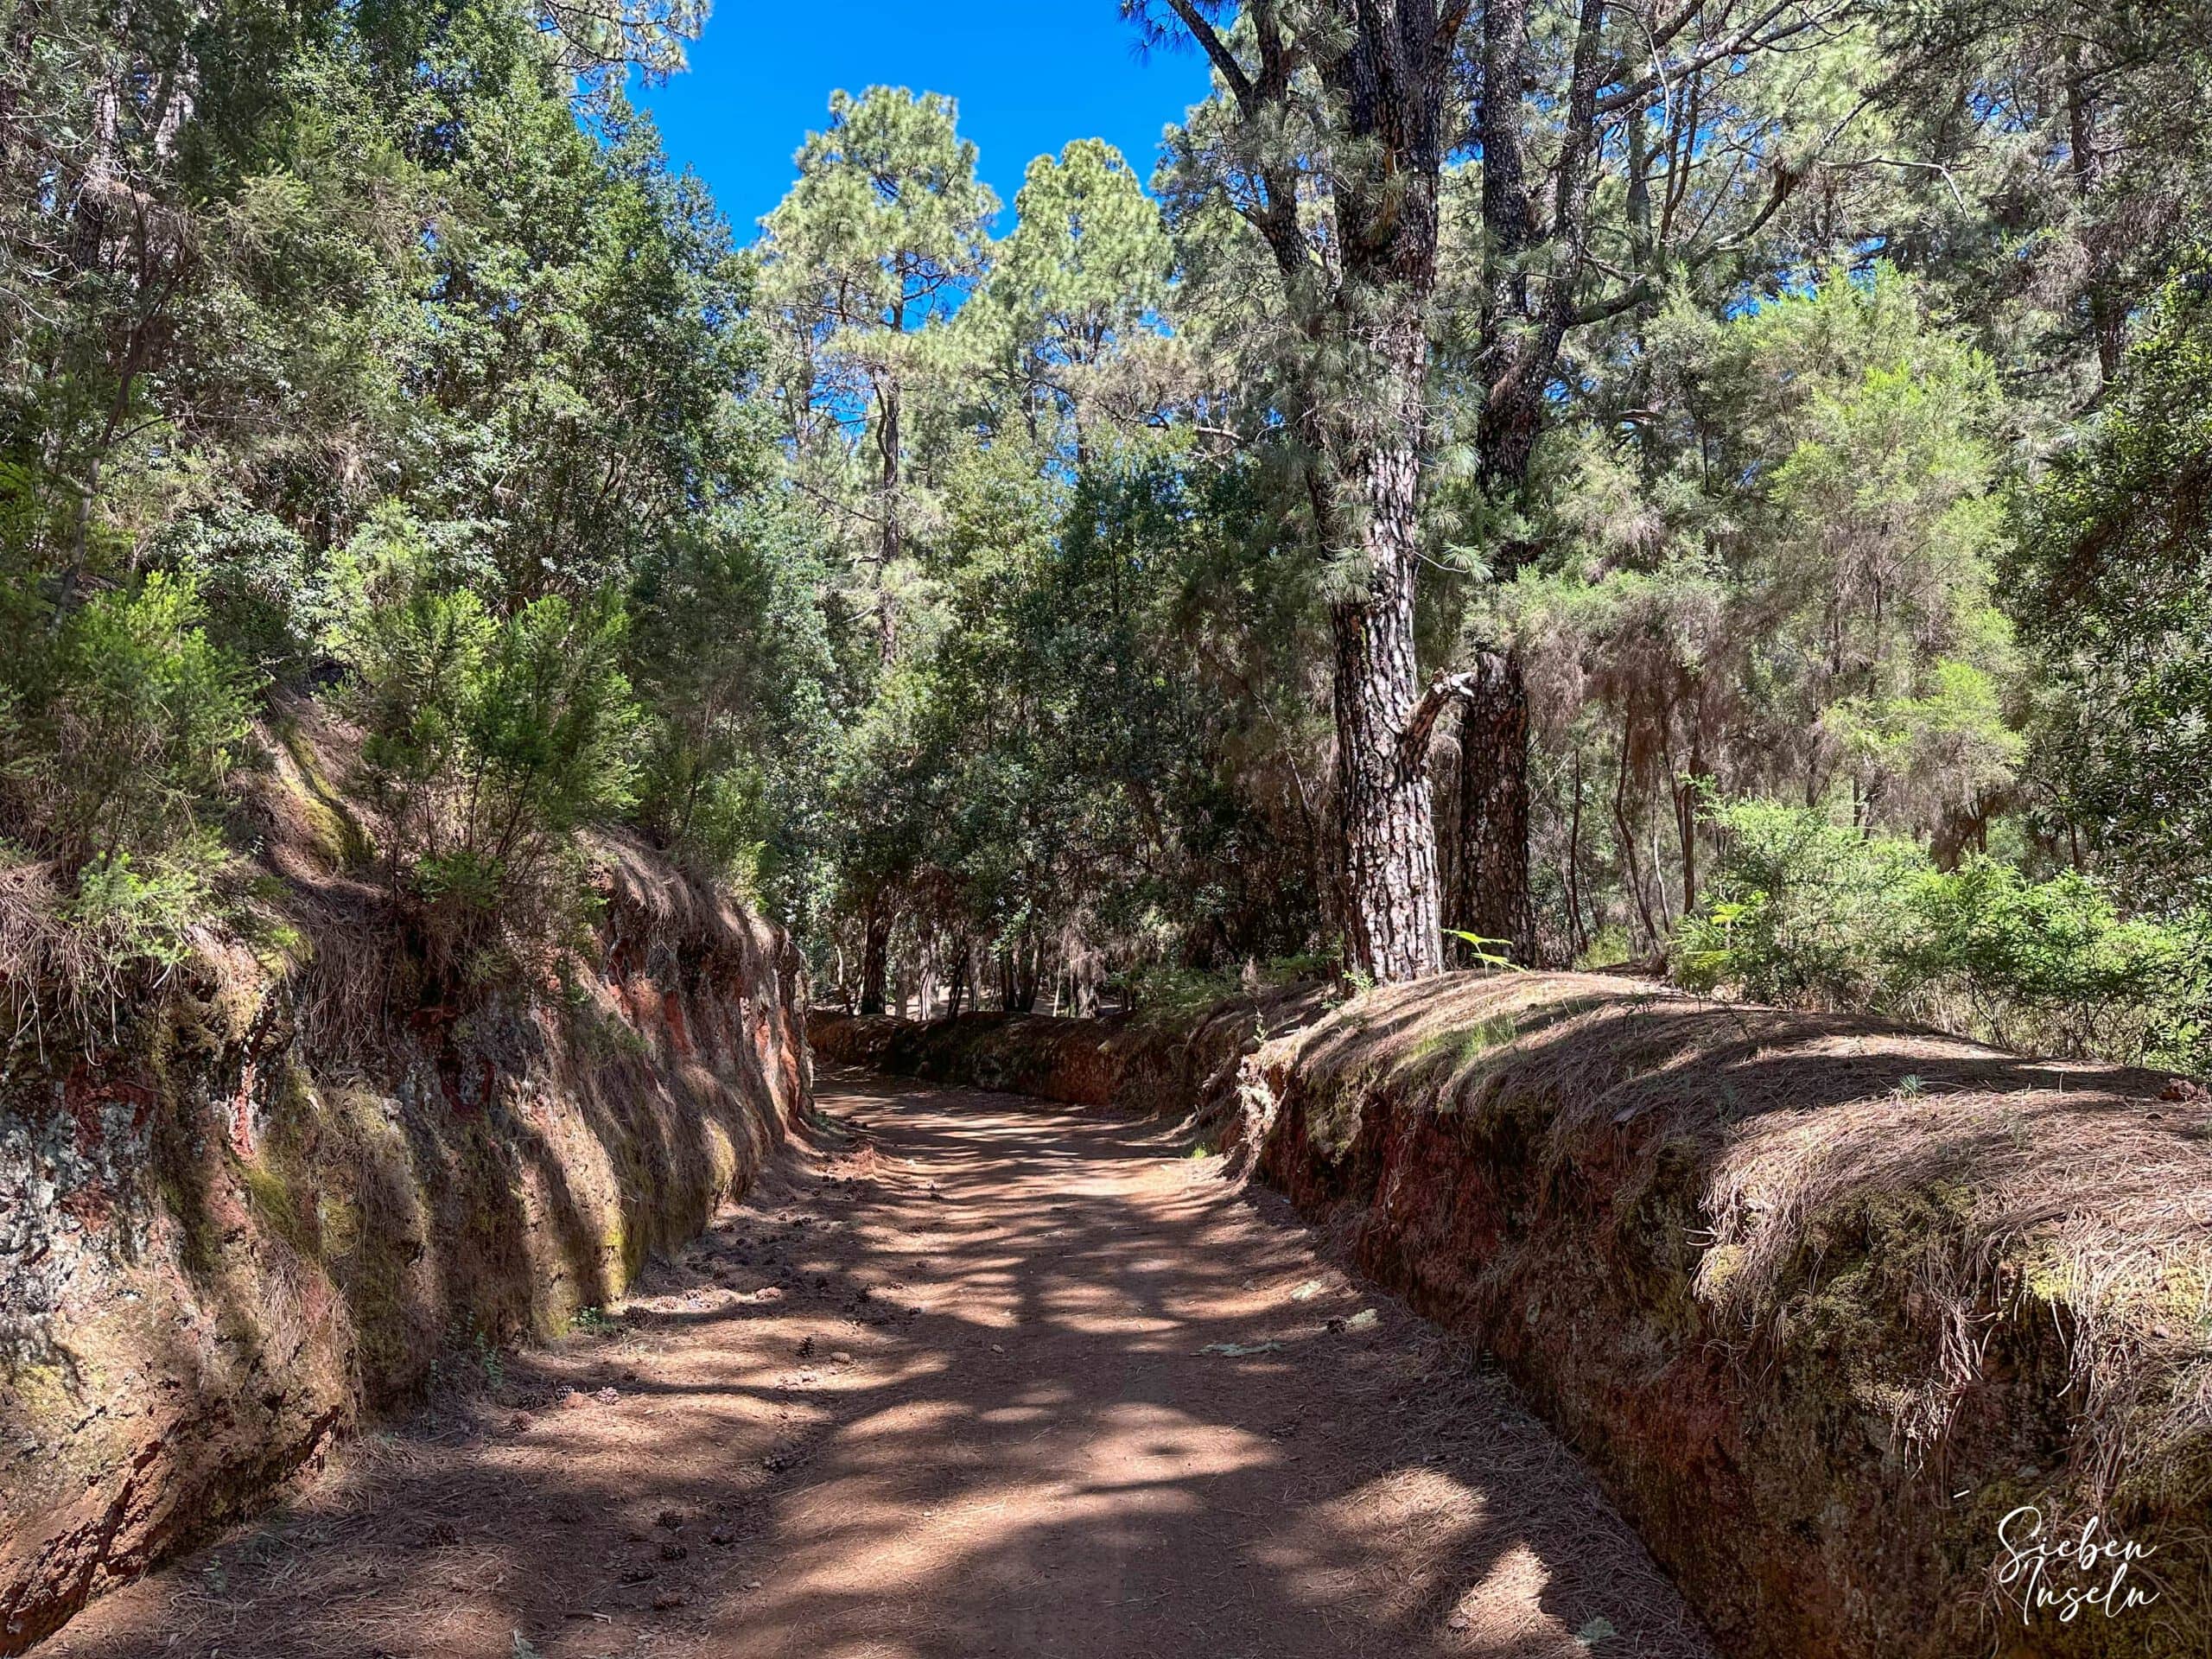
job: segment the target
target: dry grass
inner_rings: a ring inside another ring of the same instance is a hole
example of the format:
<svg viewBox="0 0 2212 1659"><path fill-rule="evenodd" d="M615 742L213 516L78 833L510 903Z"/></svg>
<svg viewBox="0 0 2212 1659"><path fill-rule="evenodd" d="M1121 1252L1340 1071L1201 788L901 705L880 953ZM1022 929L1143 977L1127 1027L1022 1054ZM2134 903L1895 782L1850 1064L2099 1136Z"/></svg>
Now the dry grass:
<svg viewBox="0 0 2212 1659"><path fill-rule="evenodd" d="M1561 1258L1595 1251L1592 1272L1624 1319L1618 1386L1643 1386L1627 1351L1719 1357L1714 1412L1770 1425L1730 1454L1747 1462L1819 1454L1800 1484L1864 1489L1858 1518L1973 1487L2066 1517L2125 1518L2166 1547L2170 1621L2196 1642L2211 1630L2201 1543L2212 1495L2212 1110L2199 1086L2145 1070L2026 1058L1898 1025L1708 1002L1656 985L1598 976L1460 976L1376 993L1266 1050L1255 1070L1298 1132L1267 1124L1283 1178L1324 1202L1357 1199L1370 1255L1457 1285L1477 1312L1540 1306L1542 1284L1583 1270ZM1489 1221L1460 1226L1492 1258L1436 1264L1439 1221L1396 1211L1468 1201L1407 1183L1477 1180ZM1544 1336L1514 1332L1523 1373L1555 1385L1567 1408L1619 1412L1627 1393L1590 1395ZM1985 1549L1979 1513L1897 1522ZM1838 1425L1879 1422L1882 1473L1853 1471L1867 1448L1834 1440ZM1401 1157L1421 1135L1456 1145L1454 1175ZM1612 1421L1608 1437L1635 1436L1639 1424Z"/></svg>
<svg viewBox="0 0 2212 1659"><path fill-rule="evenodd" d="M2168 1475L2176 1452L2201 1459L2212 1427L2212 1111L2194 1085L2153 1072L2090 1063L2025 1059L1955 1038L1847 1019L1707 1002L1654 986L1586 976L1524 976L1378 993L1290 1042L1310 1089L1414 1079L1439 1111L1473 1111L1510 1093L1540 1093L1551 1103L1543 1154L1556 1168L1591 1138L1653 1116L1697 1143L1704 1227L1697 1290L1719 1331L1739 1330L1746 1344L1788 1318L1787 1293L1829 1242L1826 1230L1843 1212L1905 1205L1926 1247L1916 1266L1943 1357L1921 1395L1895 1402L1901 1449L1923 1460L1939 1443L1981 1359L1981 1334L2001 1306L2029 1299L2061 1312L2082 1408L2082 1465L2094 1500L2108 1499L2124 1478Z"/></svg>

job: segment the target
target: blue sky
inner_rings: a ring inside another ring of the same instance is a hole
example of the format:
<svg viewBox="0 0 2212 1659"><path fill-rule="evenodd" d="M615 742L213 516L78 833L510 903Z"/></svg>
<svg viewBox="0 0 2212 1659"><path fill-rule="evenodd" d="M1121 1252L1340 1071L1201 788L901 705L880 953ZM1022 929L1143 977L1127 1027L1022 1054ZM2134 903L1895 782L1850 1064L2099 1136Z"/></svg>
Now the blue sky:
<svg viewBox="0 0 2212 1659"><path fill-rule="evenodd" d="M1150 178L1160 131L1208 90L1203 58L1193 51L1160 48L1141 54L1135 29L1120 19L1117 0L961 0L931 5L861 0L720 0L683 74L635 96L656 117L673 165L694 168L708 183L741 238L781 199L795 175L791 159L808 131L825 125L830 91L885 84L944 92L958 99L961 131L979 146L979 170L1008 208L1030 159L1080 137L1103 137L1123 149L1141 178Z"/></svg>

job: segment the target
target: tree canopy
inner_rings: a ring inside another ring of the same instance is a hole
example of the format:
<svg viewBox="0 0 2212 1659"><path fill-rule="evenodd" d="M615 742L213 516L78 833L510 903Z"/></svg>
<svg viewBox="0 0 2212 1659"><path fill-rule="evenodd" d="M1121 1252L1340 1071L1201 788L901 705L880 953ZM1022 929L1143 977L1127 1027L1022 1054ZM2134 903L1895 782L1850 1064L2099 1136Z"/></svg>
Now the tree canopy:
<svg viewBox="0 0 2212 1659"><path fill-rule="evenodd" d="M630 78L679 73L699 8L454 5L149 8L0 3L0 859L9 982L54 1008L181 958L199 922L251 908L239 779L308 706L358 733L356 874L376 887L399 950L447 995L544 980L587 908L577 837L620 821L794 928L826 995L871 1007L1101 1007L1268 974L1393 979L1467 961L1661 967L1751 993L1891 1007L2062 1046L2187 1057L2209 875L2208 324L2205 23L2195 7L1877 0L1165 0L1125 6L1135 38L1204 54L1213 86L1149 158L1076 137L997 201L950 96L892 86L829 92L788 194L747 244L627 101ZM2033 963L2096 986L2097 1020L2063 1021ZM1937 953L1884 956L1874 929Z"/></svg>

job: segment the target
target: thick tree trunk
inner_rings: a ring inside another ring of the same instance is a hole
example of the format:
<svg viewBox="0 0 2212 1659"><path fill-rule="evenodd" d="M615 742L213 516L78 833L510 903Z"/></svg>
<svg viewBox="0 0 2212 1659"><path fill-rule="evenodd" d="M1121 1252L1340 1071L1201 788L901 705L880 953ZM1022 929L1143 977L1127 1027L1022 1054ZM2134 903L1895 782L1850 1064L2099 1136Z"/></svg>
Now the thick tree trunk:
<svg viewBox="0 0 2212 1659"><path fill-rule="evenodd" d="M1357 507L1363 519L1358 550L1366 576L1357 594L1332 607L1338 786L1349 942L1355 964L1380 983L1410 980L1439 971L1441 964L1437 855L1424 734L1409 746L1408 733L1421 695L1414 635L1418 493L1427 343L1421 307L1404 304L1365 357L1382 366L1395 384L1383 388L1384 429L1360 442Z"/></svg>
<svg viewBox="0 0 2212 1659"><path fill-rule="evenodd" d="M1015 1010L1024 1013L1033 1012L1039 993L1042 956L1041 944L1032 936L1025 934L1016 944L1014 957L1014 971L1013 987Z"/></svg>
<svg viewBox="0 0 2212 1659"><path fill-rule="evenodd" d="M891 917L889 907L878 899L871 903L865 918L860 1013L864 1015L885 1013Z"/></svg>
<svg viewBox="0 0 2212 1659"><path fill-rule="evenodd" d="M1437 282L1440 186L1445 155L1461 140L1449 111L1467 8L1426 0L1372 0L1309 8L1238 7L1235 15L1249 33L1241 54L1205 16L1212 9L1174 0L1175 16L1202 46L1262 154L1243 213L1270 248L1306 351L1306 421L1319 454L1308 474L1322 550L1351 565L1332 604L1337 797L1344 930L1354 967L1382 982L1418 978L1440 967L1437 850L1424 752L1433 707L1419 690L1413 632L1418 495L1426 445L1427 318ZM1309 69L1329 96L1326 175L1334 221L1329 258L1319 261L1300 209L1307 182L1279 140L1279 120Z"/></svg>
<svg viewBox="0 0 2212 1659"><path fill-rule="evenodd" d="M1465 705L1460 741L1459 844L1449 925L1503 944L1484 947L1492 953L1502 951L1521 965L1534 965L1535 951L1528 870L1529 808L1527 787L1528 701L1518 660L1508 656L1502 677L1482 686Z"/></svg>
<svg viewBox="0 0 2212 1659"><path fill-rule="evenodd" d="M938 996L938 982L934 951L925 950L918 957L917 971L916 1005L916 1019L926 1022L934 1016Z"/></svg>
<svg viewBox="0 0 2212 1659"><path fill-rule="evenodd" d="M1487 343L1479 369L1490 390L1477 420L1476 448L1484 491L1501 505L1521 499L1548 410L1551 380L1573 316L1574 283L1533 280L1537 271L1575 269L1584 251L1597 122L1594 99L1601 73L1602 0L1579 0L1565 149L1551 159L1549 216L1541 213L1527 146L1526 99L1535 80L1530 0L1493 0L1481 10L1481 74L1474 119L1482 150L1482 211L1487 243L1481 332ZM1506 679L1467 710L1468 739L1460 748L1461 836L1477 838L1459 849L1456 900L1466 931L1512 940L1515 960L1535 966L1527 843L1529 724L1519 663L1507 652ZM1510 582L1537 550L1517 539L1495 547L1491 562L1495 582ZM1547 242L1573 257L1532 260ZM1638 223L1646 206L1631 201L1629 218ZM1509 851L1506 838L1518 834L1519 849Z"/></svg>

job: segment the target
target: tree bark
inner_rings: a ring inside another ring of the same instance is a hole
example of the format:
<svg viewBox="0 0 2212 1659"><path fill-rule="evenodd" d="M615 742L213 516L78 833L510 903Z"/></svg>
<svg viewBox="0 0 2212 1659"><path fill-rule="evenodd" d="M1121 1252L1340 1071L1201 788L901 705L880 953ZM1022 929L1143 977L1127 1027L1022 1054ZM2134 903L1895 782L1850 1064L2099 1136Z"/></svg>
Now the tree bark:
<svg viewBox="0 0 2212 1659"><path fill-rule="evenodd" d="M1534 83L1529 0L1493 0L1482 13L1482 75L1474 119L1480 139L1486 261L1483 316L1484 403L1478 414L1476 448L1484 489L1501 503L1522 497L1548 411L1548 394L1565 338L1574 324L1577 287L1565 276L1580 269L1587 251L1589 201L1598 173L1599 88L1608 71L1601 51L1604 0L1578 0L1562 146L1550 163L1548 213L1539 214L1523 128L1527 89ZM1512 954L1522 965L1536 965L1526 839L1529 822L1527 693L1518 658L1508 652L1504 682L1491 690L1492 707L1469 709L1469 729L1482 735L1460 746L1461 833L1478 832L1489 844L1459 849L1459 867L1482 884L1478 893L1462 881L1457 897L1465 913L1479 918L1468 931L1514 941ZM1510 582L1537 550L1526 541L1511 540L1493 550L1493 579ZM1549 281L1533 282L1531 256L1548 245L1554 249ZM1521 849L1509 856L1498 838L1517 824Z"/></svg>
<svg viewBox="0 0 2212 1659"><path fill-rule="evenodd" d="M1503 944L1502 951L1523 967L1535 964L1535 940L1529 880L1528 701L1517 660L1509 656L1499 676L1484 681L1467 700L1462 717L1459 849L1450 925ZM1484 947L1497 953L1500 944Z"/></svg>
<svg viewBox="0 0 2212 1659"><path fill-rule="evenodd" d="M896 660L898 620L891 589L892 574L902 551L900 520L901 401L898 380L887 377L879 390L880 410L878 440L880 464L880 537L875 597L879 632L879 659L887 669Z"/></svg>
<svg viewBox="0 0 2212 1659"><path fill-rule="evenodd" d="M1332 607L1338 789L1344 868L1348 940L1354 963L1379 983L1410 980L1439 971L1442 964L1436 841L1427 766L1427 730L1414 728L1420 696L1414 635L1418 494L1427 349L1424 309L1408 296L1372 354L1395 378L1382 432L1366 442L1354 483L1363 523L1357 555L1365 569L1362 587Z"/></svg>
<svg viewBox="0 0 2212 1659"><path fill-rule="evenodd" d="M1043 955L1041 944L1033 933L1026 932L1016 941L1014 951L1013 1007L1024 1014L1033 1012L1039 993Z"/></svg>
<svg viewBox="0 0 2212 1659"><path fill-rule="evenodd" d="M1317 66L1345 129L1332 186L1344 272L1322 323L1321 336L1342 349L1321 388L1320 431L1333 489L1319 492L1325 550L1355 556L1357 586L1332 607L1339 822L1348 941L1355 964L1381 983L1421 978L1442 969L1438 856L1426 750L1437 705L1421 693L1414 626L1421 486L1427 445L1428 320L1436 285L1446 103L1465 5L1427 0L1342 6L1336 40L1323 35ZM1348 513L1357 535L1332 536L1330 519ZM1292 292L1305 280L1302 243L1297 272L1284 265Z"/></svg>
<svg viewBox="0 0 2212 1659"><path fill-rule="evenodd" d="M863 1016L885 1013L891 918L890 908L879 899L871 901L865 916L860 1012Z"/></svg>
<svg viewBox="0 0 2212 1659"><path fill-rule="evenodd" d="M1341 584L1331 605L1338 820L1344 934L1354 968L1381 982L1415 978L1440 968L1438 869L1413 629L1418 496L1427 442L1427 315L1436 287L1440 188L1451 94L1471 0L1331 0L1308 8L1256 0L1236 9L1242 35L1234 45L1205 0L1160 0L1205 52L1236 107L1246 185L1235 204L1272 251L1305 361L1301 421L1313 445L1306 473L1320 548ZM1309 156L1326 175L1333 226L1326 254L1318 251L1300 209L1308 177L1282 138L1285 114L1303 101L1301 79L1310 73L1326 92L1325 128Z"/></svg>
<svg viewBox="0 0 2212 1659"><path fill-rule="evenodd" d="M957 1019L961 1012L968 985L971 952L968 942L963 938L954 952L947 1001L946 1014L947 1019Z"/></svg>

